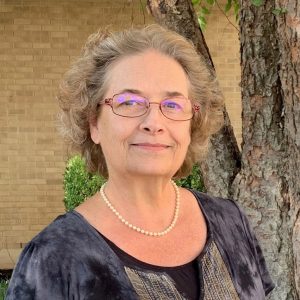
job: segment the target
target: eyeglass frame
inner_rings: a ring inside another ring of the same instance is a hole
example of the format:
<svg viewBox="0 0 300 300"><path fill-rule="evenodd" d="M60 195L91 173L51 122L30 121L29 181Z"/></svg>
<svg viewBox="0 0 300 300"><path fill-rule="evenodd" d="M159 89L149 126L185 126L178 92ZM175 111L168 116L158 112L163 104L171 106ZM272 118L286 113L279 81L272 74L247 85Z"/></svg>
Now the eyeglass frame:
<svg viewBox="0 0 300 300"><path fill-rule="evenodd" d="M151 104L155 104L159 105L159 108L163 116L170 120L175 121L188 121L192 119L196 113L200 111L200 105L198 104L192 104L192 117L188 119L182 120L175 120L168 117L164 114L161 108L161 104L163 101L163 100L159 103L154 102L150 102L147 98L145 98L148 102L149 106L147 106L147 110L142 114L138 116L126 116L118 114L114 111L113 104L113 98L118 95L120 95L121 94L116 94L109 98L106 98L100 101L97 106L104 104L110 106L114 114L122 117L129 118L135 118L140 117L146 114L149 110ZM187 102L191 100L186 98Z"/></svg>

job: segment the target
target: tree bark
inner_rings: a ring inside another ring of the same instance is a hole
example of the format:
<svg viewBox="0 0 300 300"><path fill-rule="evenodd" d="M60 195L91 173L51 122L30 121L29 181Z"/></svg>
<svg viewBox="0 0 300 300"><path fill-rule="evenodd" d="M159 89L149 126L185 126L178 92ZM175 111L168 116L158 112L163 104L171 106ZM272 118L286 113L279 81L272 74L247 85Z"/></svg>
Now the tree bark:
<svg viewBox="0 0 300 300"><path fill-rule="evenodd" d="M224 105L224 126L220 132L211 139L210 148L208 156L200 165L202 172L204 183L208 193L218 195L226 198L231 196L232 191L230 187L236 175L240 169L240 153L238 147L228 115ZM193 42L198 52L206 63L213 76L215 76L214 66L207 46L197 20L196 14L190 0L147 0L148 8L154 17L156 22L172 30L177 32Z"/></svg>
<svg viewBox="0 0 300 300"><path fill-rule="evenodd" d="M296 30L291 28L286 21L292 16L299 15L299 9L297 1L292 1L287 14L280 14L277 18L273 9L283 6L273 0L265 1L263 5L259 7L253 6L250 0L242 0L240 16L240 37L241 47L243 127L242 169L235 179L233 186L235 192L234 197L241 202L247 213L262 245L263 251L273 278L277 286L270 299L299 299L300 240L299 215L299 171L300 167L299 146L299 79L300 73L299 65L300 49ZM295 48L290 49L293 43Z"/></svg>
<svg viewBox="0 0 300 300"><path fill-rule="evenodd" d="M283 98L283 102L284 110L282 116L284 119L284 132L286 144L286 157L283 172L287 186L285 194L283 196L283 203L289 208L288 221L288 231L292 238L291 243L293 246L292 251L293 255L292 259L294 264L292 269L294 273L294 280L293 284L296 288L297 295L296 299L300 299L300 182L300 95L300 88L299 84L300 76L300 33L299 29L300 23L300 3L297 1L275 1L276 7L282 7L287 9L287 13L282 16L277 17L277 26L279 46L279 50L281 54L279 73Z"/></svg>

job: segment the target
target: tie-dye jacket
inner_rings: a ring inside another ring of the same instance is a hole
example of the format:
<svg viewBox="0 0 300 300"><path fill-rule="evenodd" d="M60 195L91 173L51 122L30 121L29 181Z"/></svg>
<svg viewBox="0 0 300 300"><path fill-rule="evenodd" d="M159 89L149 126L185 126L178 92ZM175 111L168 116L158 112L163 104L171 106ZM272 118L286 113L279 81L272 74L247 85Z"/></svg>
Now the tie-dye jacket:
<svg viewBox="0 0 300 300"><path fill-rule="evenodd" d="M137 289L119 258L97 231L76 211L71 211L59 217L34 238L24 249L20 256L9 285L5 300L83 300L116 299L135 300L140 299ZM208 235L204 253L200 254L198 258L199 274L202 274L199 283L201 290L200 300L233 300L237 299L246 300L262 300L275 287L269 275L261 249L247 219L234 201L213 197L192 190L207 221ZM147 299L162 299L155 296L155 290ZM178 242L178 251L180 251L180 242Z"/></svg>

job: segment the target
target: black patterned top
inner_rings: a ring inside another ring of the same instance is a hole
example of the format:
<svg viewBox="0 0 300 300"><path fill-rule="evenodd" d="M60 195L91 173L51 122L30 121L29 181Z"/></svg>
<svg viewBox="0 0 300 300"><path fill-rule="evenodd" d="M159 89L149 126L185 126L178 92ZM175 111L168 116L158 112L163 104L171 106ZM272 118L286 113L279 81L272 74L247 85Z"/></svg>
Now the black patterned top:
<svg viewBox="0 0 300 300"><path fill-rule="evenodd" d="M198 300L200 293L200 277L197 259L182 265L171 267L159 266L147 263L139 260L125 252L112 242L100 233L99 233L107 242L120 259L124 265L126 272L138 295L143 295L142 299L153 299L153 294L160 294L160 298L175 299L179 299ZM148 297L144 296L148 294Z"/></svg>
<svg viewBox="0 0 300 300"><path fill-rule="evenodd" d="M180 294L168 276L146 276L137 269L126 267L103 237L75 210L59 217L34 238L24 249L15 268L5 300L54 300L83 299L87 300L112 299L124 299L128 300L147 299L184 299L184 295ZM273 289L274 285L269 275L261 249L247 219L234 201L209 196L200 192L192 191L197 199L200 207L205 217L210 236L206 243L205 249L197 259L198 267L202 275L198 282L202 289L198 300L263 300ZM151 282L152 288L145 288L145 281ZM162 284L164 292L163 297L160 292Z"/></svg>

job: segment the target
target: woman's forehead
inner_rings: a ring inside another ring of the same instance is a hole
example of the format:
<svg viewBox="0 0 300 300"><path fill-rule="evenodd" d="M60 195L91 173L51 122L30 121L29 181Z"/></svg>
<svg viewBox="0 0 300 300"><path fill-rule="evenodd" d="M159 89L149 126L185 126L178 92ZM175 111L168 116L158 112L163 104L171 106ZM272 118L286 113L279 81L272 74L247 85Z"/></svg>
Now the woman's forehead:
<svg viewBox="0 0 300 300"><path fill-rule="evenodd" d="M155 50L149 50L142 53L124 57L115 62L109 70L107 76L106 84L107 84L107 94L118 93L126 89L132 89L140 92L147 96L147 94L159 94L176 93L188 97L189 81L185 72L179 63L174 59Z"/></svg>

